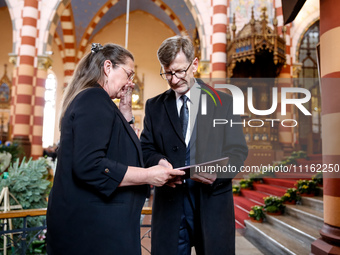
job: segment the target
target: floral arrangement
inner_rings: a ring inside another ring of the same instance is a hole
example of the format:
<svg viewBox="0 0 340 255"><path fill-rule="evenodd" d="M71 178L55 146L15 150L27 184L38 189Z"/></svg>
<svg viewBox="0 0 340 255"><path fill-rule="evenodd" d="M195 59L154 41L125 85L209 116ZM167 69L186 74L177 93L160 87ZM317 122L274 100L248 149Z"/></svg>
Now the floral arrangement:
<svg viewBox="0 0 340 255"><path fill-rule="evenodd" d="M46 199L47 195L50 189L50 182L47 180L48 176L48 171L49 167L50 167L45 159L32 160L31 157L27 162L25 158L20 162L18 158L8 169L8 174L7 178L0 179L0 190L4 187L8 187L10 191L19 202L25 210L26 209L42 208L47 206Z"/></svg>
<svg viewBox="0 0 340 255"><path fill-rule="evenodd" d="M241 179L239 183L239 184L242 190L243 189L252 189L253 187L253 181L249 179Z"/></svg>
<svg viewBox="0 0 340 255"><path fill-rule="evenodd" d="M3 173L9 166L11 162L12 156L9 152L3 151L4 152L0 152L0 173Z"/></svg>
<svg viewBox="0 0 340 255"><path fill-rule="evenodd" d="M283 213L285 208L285 205L283 205L283 201L280 197L274 196L267 196L269 197L264 197L264 205L265 203L264 210L268 213Z"/></svg>
<svg viewBox="0 0 340 255"><path fill-rule="evenodd" d="M318 173L312 176L312 180L319 186L322 186L323 184L323 174L322 172L318 172Z"/></svg>
<svg viewBox="0 0 340 255"><path fill-rule="evenodd" d="M295 151L291 153L291 156L295 158L308 158L307 155L308 154L304 151Z"/></svg>
<svg viewBox="0 0 340 255"><path fill-rule="evenodd" d="M249 179L253 182L255 183L260 182L260 184L263 180L263 177L267 176L263 173L261 172L259 173L253 173L249 174Z"/></svg>
<svg viewBox="0 0 340 255"><path fill-rule="evenodd" d="M256 221L262 222L265 217L263 206L254 205L256 206L252 206L250 211L248 215L249 215L250 218Z"/></svg>
<svg viewBox="0 0 340 255"><path fill-rule="evenodd" d="M7 186L11 193L17 200L24 209L28 209L43 208L47 206L47 201L46 199L51 188L51 182L47 180L48 176L48 171L50 167L45 159L32 160L32 157L26 162L25 158L20 162L18 158L16 162L9 166L7 171L7 175L2 175L0 178L0 190ZM29 227L42 226L44 221L44 216L39 217L30 217L26 220ZM14 228L18 228L22 227L22 219L13 219ZM11 205L15 202L11 197Z"/></svg>
<svg viewBox="0 0 340 255"><path fill-rule="evenodd" d="M285 191L287 192L280 198L284 201L282 202L286 202L295 203L297 201L301 200L301 198L296 188L289 188Z"/></svg>
<svg viewBox="0 0 340 255"><path fill-rule="evenodd" d="M24 155L24 153L23 148L18 145L18 144L7 141L6 143L2 143L0 140L0 153L4 153L6 152L10 154L11 156L11 163L13 163L17 160L16 159Z"/></svg>
<svg viewBox="0 0 340 255"><path fill-rule="evenodd" d="M296 184L298 192L302 195L317 195L319 191L318 187L316 182L312 180L298 180Z"/></svg>
<svg viewBox="0 0 340 255"><path fill-rule="evenodd" d="M287 157L283 160L277 163L277 165L285 165L294 164L298 163L296 161L296 159L305 158L307 158L307 153L304 151L295 151L291 153L291 155Z"/></svg>
<svg viewBox="0 0 340 255"><path fill-rule="evenodd" d="M45 254L47 254L46 245L46 229L45 229L38 235L37 239L36 239L32 241L30 246L29 246L27 251L26 252L27 255Z"/></svg>
<svg viewBox="0 0 340 255"><path fill-rule="evenodd" d="M20 148L17 144L13 144L10 142L6 142L4 145L0 140L0 175L4 174L4 172L6 177L7 175L7 173L5 173L11 163L14 163L20 155L23 155L21 146Z"/></svg>
<svg viewBox="0 0 340 255"><path fill-rule="evenodd" d="M15 144L8 143L4 144L0 144L0 191L7 186L11 194L15 197L17 201L10 197L10 204L18 203L25 209L43 208L47 206L47 196L51 188L52 184L48 179L49 177L49 171L51 168L51 163L46 158L41 158L33 161L31 157L27 162L25 156L20 162L19 158L22 154L22 149ZM29 254L46 254L46 242L44 232L40 234L38 240L34 240L35 231L28 233L26 238L29 240L33 240L30 244L26 253ZM35 227L44 225L45 220L45 216L41 216L37 217L27 217L27 227ZM14 230L23 227L23 218L16 218L12 220Z"/></svg>
<svg viewBox="0 0 340 255"><path fill-rule="evenodd" d="M239 195L240 193L240 186L238 185L233 185L232 187L232 191L234 195Z"/></svg>

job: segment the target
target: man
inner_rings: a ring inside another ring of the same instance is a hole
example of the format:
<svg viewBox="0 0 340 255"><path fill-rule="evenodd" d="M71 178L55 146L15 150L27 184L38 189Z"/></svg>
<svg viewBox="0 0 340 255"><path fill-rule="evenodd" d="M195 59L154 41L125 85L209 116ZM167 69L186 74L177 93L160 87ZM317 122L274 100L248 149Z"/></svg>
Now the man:
<svg viewBox="0 0 340 255"><path fill-rule="evenodd" d="M222 105L215 106L212 98L206 96L206 114L202 114L202 109L200 101L201 96L212 90L200 80L194 78L194 74L198 68L198 60L194 55L194 46L188 37L180 36L175 36L164 40L158 51L158 56L161 66L161 75L168 83L171 89L147 101L145 111L144 128L141 137L144 161L147 166L158 164L176 168L218 159L229 156L229 165L239 169L246 157L248 152L241 125L219 125L212 127L213 119L226 119L241 123L240 116L233 116L232 97L224 93L218 92ZM174 189L169 187L156 188L153 205L152 228L152 255L182 255L191 254L191 247L195 246L197 255L227 255L235 253L235 225L231 177L197 172Z"/></svg>

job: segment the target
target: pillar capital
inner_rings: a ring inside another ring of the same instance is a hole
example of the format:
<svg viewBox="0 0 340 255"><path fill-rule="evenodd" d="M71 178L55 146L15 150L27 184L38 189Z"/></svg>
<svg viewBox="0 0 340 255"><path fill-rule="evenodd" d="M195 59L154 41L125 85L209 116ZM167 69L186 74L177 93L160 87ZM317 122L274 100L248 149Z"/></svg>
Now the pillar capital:
<svg viewBox="0 0 340 255"><path fill-rule="evenodd" d="M51 58L47 55L38 55L38 69L43 70L47 70L52 66L52 62L53 62Z"/></svg>
<svg viewBox="0 0 340 255"><path fill-rule="evenodd" d="M298 78L300 73L302 70L302 63L293 63L292 68L293 66L293 78Z"/></svg>
<svg viewBox="0 0 340 255"><path fill-rule="evenodd" d="M8 54L9 56L9 62L15 66L13 67L17 67L17 63L18 55L14 53L10 53Z"/></svg>
<svg viewBox="0 0 340 255"><path fill-rule="evenodd" d="M208 60L203 60L199 61L198 73L200 78L209 78L210 68L210 61Z"/></svg>

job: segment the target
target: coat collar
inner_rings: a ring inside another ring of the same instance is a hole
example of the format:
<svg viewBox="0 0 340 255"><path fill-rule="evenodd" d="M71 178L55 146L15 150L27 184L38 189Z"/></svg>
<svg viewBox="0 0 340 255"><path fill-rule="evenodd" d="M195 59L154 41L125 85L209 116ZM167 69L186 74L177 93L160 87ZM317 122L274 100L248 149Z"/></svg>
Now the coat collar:
<svg viewBox="0 0 340 255"><path fill-rule="evenodd" d="M176 101L176 93L171 89L169 89L169 90L165 92L164 103L166 111L168 115L168 117L172 125L178 136L185 145L185 141L182 134L182 129L178 115L178 113ZM200 103L201 99L200 98L196 99L192 98L189 100L193 100L196 103L198 103L197 117L199 117L200 117L201 107ZM206 87L203 81L199 79L196 79L196 84L197 82L200 87ZM193 129L197 122L197 118L196 119L195 123L192 127ZM205 93L203 90L201 93Z"/></svg>
<svg viewBox="0 0 340 255"><path fill-rule="evenodd" d="M202 115L201 112L202 107L201 102L201 97L199 101L199 106L197 116L197 137L199 137L199 141L200 141L198 146L206 146L207 143L209 143L209 138L208 134L211 132L210 129L214 128L212 127L213 119L216 118L216 115L219 110L219 106L215 106L214 102L207 93L203 90L202 90L200 95L204 94L208 97L206 101L207 105L206 107L207 111L206 115ZM211 90L202 80L198 79L197 80L197 81L201 88L205 89L210 91Z"/></svg>
<svg viewBox="0 0 340 255"><path fill-rule="evenodd" d="M122 121L123 124L127 132L135 145L137 149L140 163L142 167L144 166L142 152L142 150L140 142L135 132L131 127L129 123L127 122L125 118L122 114L114 102L114 109Z"/></svg>
<svg viewBox="0 0 340 255"><path fill-rule="evenodd" d="M122 121L123 124L127 132L131 138L135 145L138 151L139 159L141 166L144 166L143 160L142 151L141 147L140 142L135 132L131 127L129 123L127 122L125 118L120 111L115 103L112 101L114 108L115 111ZM98 83L97 83L93 86L102 88L102 86Z"/></svg>
<svg viewBox="0 0 340 255"><path fill-rule="evenodd" d="M218 107L215 106L213 100L209 100L210 96L207 94L207 115L201 115L201 97L197 100L199 105L196 118L195 125L197 125L197 134L200 138L200 139L204 141L203 144L207 142L208 136L206 135L208 131L202 127L207 127L206 123L213 123L213 120ZM176 133L183 143L185 144L181 129L180 120L178 116L176 101L176 96L175 92L171 89L165 92L164 103L167 114L170 121ZM210 89L201 79L196 79L196 81L200 87L205 89L210 90ZM202 90L201 95L207 93Z"/></svg>
<svg viewBox="0 0 340 255"><path fill-rule="evenodd" d="M185 145L185 142L182 133L182 128L180 122L180 118L179 120L178 113L176 103L176 97L175 92L171 89L169 89L169 90L165 92L165 96L164 103L166 111L168 115L168 117L174 129L181 140Z"/></svg>

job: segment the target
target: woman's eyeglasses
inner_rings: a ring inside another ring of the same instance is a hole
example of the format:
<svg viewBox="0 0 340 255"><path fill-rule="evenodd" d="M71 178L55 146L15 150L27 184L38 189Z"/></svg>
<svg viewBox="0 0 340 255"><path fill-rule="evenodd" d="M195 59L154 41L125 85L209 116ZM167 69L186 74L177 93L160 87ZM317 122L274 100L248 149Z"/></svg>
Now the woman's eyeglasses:
<svg viewBox="0 0 340 255"><path fill-rule="evenodd" d="M127 73L129 72L124 68L121 66L117 64L114 64L117 66L123 69L127 75L128 76L128 80L131 81L133 81L135 74L135 72L131 71L131 73Z"/></svg>

